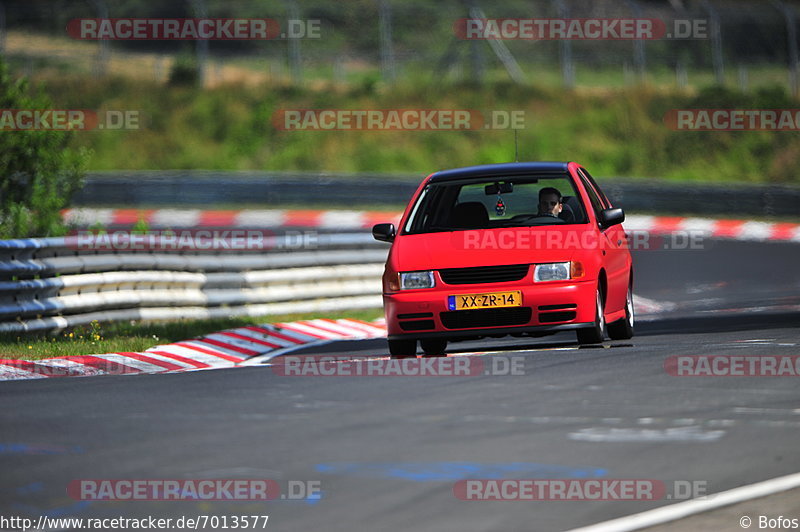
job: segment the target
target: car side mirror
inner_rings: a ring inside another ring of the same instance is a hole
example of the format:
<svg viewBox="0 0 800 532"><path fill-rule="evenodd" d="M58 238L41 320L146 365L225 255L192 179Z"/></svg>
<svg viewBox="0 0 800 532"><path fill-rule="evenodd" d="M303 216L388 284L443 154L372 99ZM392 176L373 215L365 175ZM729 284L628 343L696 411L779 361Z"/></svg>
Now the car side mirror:
<svg viewBox="0 0 800 532"><path fill-rule="evenodd" d="M599 219L600 226L604 229L612 226L624 222L625 218L624 211L620 208L609 208L611 209L606 209L600 212Z"/></svg>
<svg viewBox="0 0 800 532"><path fill-rule="evenodd" d="M386 242L393 242L396 235L396 231L395 226L391 223L381 223L373 226L372 231L373 238L376 240Z"/></svg>

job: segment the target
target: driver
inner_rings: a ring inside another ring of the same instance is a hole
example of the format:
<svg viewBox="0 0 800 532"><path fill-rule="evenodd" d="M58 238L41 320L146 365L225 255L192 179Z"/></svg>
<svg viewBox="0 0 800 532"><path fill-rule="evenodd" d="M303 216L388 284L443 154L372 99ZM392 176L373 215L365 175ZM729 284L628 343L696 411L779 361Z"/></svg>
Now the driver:
<svg viewBox="0 0 800 532"><path fill-rule="evenodd" d="M538 216L548 216L560 219L559 215L562 211L563 207L562 202L562 195L558 189L551 187L546 187L539 190Z"/></svg>

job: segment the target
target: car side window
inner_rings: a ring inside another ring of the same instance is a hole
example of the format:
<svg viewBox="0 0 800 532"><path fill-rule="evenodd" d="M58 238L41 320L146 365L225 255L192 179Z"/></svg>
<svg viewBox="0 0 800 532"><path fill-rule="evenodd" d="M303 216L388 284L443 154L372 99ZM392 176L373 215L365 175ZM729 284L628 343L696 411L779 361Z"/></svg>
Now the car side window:
<svg viewBox="0 0 800 532"><path fill-rule="evenodd" d="M611 208L612 206L610 201L608 198L600 188L589 172L584 169L580 169L579 171L585 180L589 182L601 200L604 205L604 208Z"/></svg>
<svg viewBox="0 0 800 532"><path fill-rule="evenodd" d="M583 185L586 190L595 213L596 218L599 218L601 212L606 208L605 206L592 185L588 181L581 171L579 174L580 178Z"/></svg>

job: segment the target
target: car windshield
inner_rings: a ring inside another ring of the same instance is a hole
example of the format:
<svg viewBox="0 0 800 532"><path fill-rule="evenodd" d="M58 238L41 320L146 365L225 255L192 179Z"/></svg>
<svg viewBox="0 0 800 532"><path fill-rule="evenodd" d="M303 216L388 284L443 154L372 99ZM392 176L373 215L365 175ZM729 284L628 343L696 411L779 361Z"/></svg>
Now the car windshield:
<svg viewBox="0 0 800 532"><path fill-rule="evenodd" d="M520 176L490 177L428 184L416 202L405 228L405 233L410 234L492 228L542 226L586 223L585 210L570 178L564 175L538 176Z"/></svg>

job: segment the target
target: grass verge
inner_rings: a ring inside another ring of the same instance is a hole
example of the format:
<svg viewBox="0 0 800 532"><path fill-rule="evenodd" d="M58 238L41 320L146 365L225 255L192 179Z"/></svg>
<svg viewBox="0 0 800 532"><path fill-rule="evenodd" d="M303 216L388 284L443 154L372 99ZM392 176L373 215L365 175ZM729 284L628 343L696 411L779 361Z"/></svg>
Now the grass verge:
<svg viewBox="0 0 800 532"><path fill-rule="evenodd" d="M449 130L345 130L285 129L281 110L314 109L471 109L491 123L495 113L516 112L525 119L517 134L520 160L578 160L598 176L643 176L678 181L765 183L800 183L795 170L800 163L800 138L788 131L698 131L674 129L666 118L679 109L795 109L798 103L779 85L746 93L724 87L708 87L695 92L665 90L647 85L589 93L510 84L430 86L401 83L394 87L349 87L338 91L331 86L300 88L266 85L256 88L234 85L204 90L113 78L98 81L66 78L45 87L57 107L66 109L129 110L140 113L139 129L119 131L86 131L74 137L76 145L92 149L91 171L170 169L333 172L340 173L374 172L419 175L444 168L511 161L515 153L514 133L509 129L485 129L472 124L475 129Z"/></svg>

